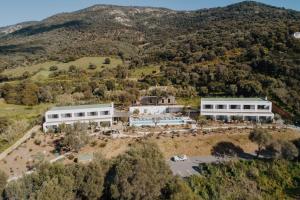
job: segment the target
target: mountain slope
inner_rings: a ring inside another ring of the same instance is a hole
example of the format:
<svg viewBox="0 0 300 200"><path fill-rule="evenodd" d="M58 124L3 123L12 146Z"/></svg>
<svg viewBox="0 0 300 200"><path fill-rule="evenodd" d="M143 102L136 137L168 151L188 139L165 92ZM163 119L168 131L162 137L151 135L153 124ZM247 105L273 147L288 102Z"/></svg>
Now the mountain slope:
<svg viewBox="0 0 300 200"><path fill-rule="evenodd" d="M67 60L87 55L112 54L117 54L121 51L127 56L134 56L141 51L140 45L147 44L151 46L158 44L164 44L168 40L178 36L196 32L200 30L224 24L225 28L232 28L230 22L237 21L242 24L245 21L260 21L267 18L272 17L272 21L299 20L300 16L298 12L281 9L253 2L245 2L222 8L186 12L176 11L160 8L134 7L127 7L107 5L98 5L71 13L65 13L56 15L21 29L15 31L0 39L0 63L10 63L7 65L1 64L2 67L8 67L29 62L39 62L45 60ZM234 28L242 31L238 25Z"/></svg>
<svg viewBox="0 0 300 200"><path fill-rule="evenodd" d="M0 40L1 46L0 54L8 54L12 58L14 54L25 54L36 59L65 59L59 57L63 52L67 58L68 55L74 56L93 55L101 53L104 54L117 54L119 49L131 55L137 54L137 44L145 41L152 29L160 34L164 33L159 28L160 17L165 17L174 13L174 11L164 9L142 8L121 7L113 6L95 6L93 7L72 13L59 14L44 20L32 26L27 27L8 35ZM27 51L31 51L28 55ZM162 24L164 27L166 24ZM144 30L146 28L149 30Z"/></svg>

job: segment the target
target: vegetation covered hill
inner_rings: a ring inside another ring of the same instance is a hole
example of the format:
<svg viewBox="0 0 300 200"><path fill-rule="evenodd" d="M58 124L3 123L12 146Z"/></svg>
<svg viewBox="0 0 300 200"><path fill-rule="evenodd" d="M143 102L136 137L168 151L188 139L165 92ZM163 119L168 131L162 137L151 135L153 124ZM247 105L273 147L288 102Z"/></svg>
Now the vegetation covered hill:
<svg viewBox="0 0 300 200"><path fill-rule="evenodd" d="M240 46L244 39L251 36L251 34L267 34L272 31L275 35L270 40L280 37L284 46L287 35L295 31L299 30L299 23L300 14L294 11L281 9L253 2L244 2L227 7L192 11L176 11L160 8L136 7L127 7L103 5L98 5L72 13L64 13L56 15L39 22L35 22L11 33L1 38L0 42L1 46L0 51L2 66L7 62L10 64L6 67L11 67L11 64L23 64L27 62L31 62L51 59L55 60L59 59L63 60L75 57L81 57L85 55L114 54L124 53L131 56L144 55L148 55L149 49L154 49L158 48L169 49L171 46L174 51L181 51L188 47L193 52L199 51L199 46L206 47L218 46L228 48L235 46ZM177 36L182 36L176 46L170 44L178 40ZM285 28L285 33L277 30L282 28ZM171 55L162 57L166 59L174 56ZM192 42L194 46L190 47ZM181 52L185 54L190 52ZM176 58L181 55L175 55Z"/></svg>
<svg viewBox="0 0 300 200"><path fill-rule="evenodd" d="M139 45L147 43L162 36L161 40L166 37L170 37L173 33L177 33L181 27L171 32L165 29L175 29L175 18L178 14L174 11L163 9L136 7L126 7L97 5L92 7L72 13L65 13L56 15L46 19L32 26L27 27L14 32L1 39L1 57L10 64L12 60L19 64L23 64L27 62L46 60L68 60L86 55L112 54L117 55L121 53L132 56L136 56L139 51ZM174 23L168 24L170 20ZM184 33L189 32L186 29Z"/></svg>
<svg viewBox="0 0 300 200"><path fill-rule="evenodd" d="M160 66L159 70L155 69L151 74L142 74L138 79L138 83L134 83L134 89L140 90L157 85L172 85L186 92L184 96L189 97L197 95L204 96L268 96L277 104L291 114L290 120L299 118L300 108L300 91L298 86L300 79L300 40L293 38L293 33L300 30L300 12L278 8L250 1L246 1L225 7L192 11L175 11L162 8L129 7L98 5L72 13L65 13L56 15L1 37L0 42L0 69L13 68L21 66L29 66L37 63L53 61L69 62L85 56L105 56L120 57L124 63L115 71L109 69L103 70L101 77L116 79L118 85L124 88L132 87L133 83L128 84L128 72L133 72L140 68L144 69L148 66ZM1 73L0 81L4 82L8 80L7 73ZM99 74L88 74L89 78L94 80ZM99 84L103 83L98 79Z"/></svg>

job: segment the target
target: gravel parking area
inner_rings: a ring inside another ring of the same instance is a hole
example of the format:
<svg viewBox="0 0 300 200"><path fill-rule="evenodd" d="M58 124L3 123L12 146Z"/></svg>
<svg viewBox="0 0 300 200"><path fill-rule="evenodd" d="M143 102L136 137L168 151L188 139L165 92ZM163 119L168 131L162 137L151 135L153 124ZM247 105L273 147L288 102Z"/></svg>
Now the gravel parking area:
<svg viewBox="0 0 300 200"><path fill-rule="evenodd" d="M175 162L171 160L169 160L167 161L174 175L178 175L182 177L187 177L192 175L199 174L198 167L199 164L202 163L209 163L216 162L225 161L226 159L213 156L196 156L194 157L188 157L188 160L184 161L179 161Z"/></svg>

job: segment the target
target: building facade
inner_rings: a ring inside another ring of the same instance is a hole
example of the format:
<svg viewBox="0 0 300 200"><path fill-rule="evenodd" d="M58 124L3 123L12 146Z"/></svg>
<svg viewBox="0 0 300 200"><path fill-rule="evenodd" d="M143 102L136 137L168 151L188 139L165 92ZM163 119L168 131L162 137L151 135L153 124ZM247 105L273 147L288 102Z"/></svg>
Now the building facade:
<svg viewBox="0 0 300 200"><path fill-rule="evenodd" d="M170 96L165 97L151 96L143 96L137 101L133 102L134 105L174 105L176 104L176 100L175 97L170 95Z"/></svg>
<svg viewBox="0 0 300 200"><path fill-rule="evenodd" d="M156 115L170 113L176 113L181 112L184 110L184 106L182 105L159 105L155 106L149 105L146 105L142 106L131 106L129 109L129 111L130 115L135 114L135 113L141 115Z"/></svg>
<svg viewBox="0 0 300 200"><path fill-rule="evenodd" d="M114 110L114 104L112 103L110 104L103 104L89 105L69 106L59 107L55 107L51 109L45 113L45 121L43 125L43 131L46 132L50 129L55 131L59 126L61 124L71 125L77 122L84 123L88 123L93 122L100 126L106 127L112 125Z"/></svg>
<svg viewBox="0 0 300 200"><path fill-rule="evenodd" d="M216 120L229 121L237 120L246 121L267 122L271 122L275 116L272 112L272 103L266 99L256 98L202 98L201 101L200 115L205 116L210 119Z"/></svg>

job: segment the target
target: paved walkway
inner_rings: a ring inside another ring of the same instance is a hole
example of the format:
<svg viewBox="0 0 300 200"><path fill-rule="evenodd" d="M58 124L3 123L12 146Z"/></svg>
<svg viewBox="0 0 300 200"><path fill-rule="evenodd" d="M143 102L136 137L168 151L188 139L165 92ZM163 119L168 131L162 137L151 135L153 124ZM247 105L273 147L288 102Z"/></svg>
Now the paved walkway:
<svg viewBox="0 0 300 200"><path fill-rule="evenodd" d="M176 130L154 131L138 131L137 134L144 136L151 133L157 134L162 132L164 133L183 132L189 132L197 130L203 130L210 131L222 129L252 129L256 128L257 126L256 125L224 125L222 126L211 126L207 127L207 126L202 127L198 127L195 129L180 129ZM274 127L278 129L283 128L287 128L295 130L300 132L300 127L293 126L289 126L275 125L272 124L268 125L261 125L257 127L266 129L268 128L272 128Z"/></svg>
<svg viewBox="0 0 300 200"><path fill-rule="evenodd" d="M273 128L274 127L278 129L285 128L291 128L290 126L278 125L272 124L268 124L270 125L230 125L216 126L212 126L199 128L197 129L208 130L225 129L253 129L257 127L265 129L269 128Z"/></svg>
<svg viewBox="0 0 300 200"><path fill-rule="evenodd" d="M8 154L15 150L15 149L23 143L28 139L31 137L32 133L36 132L37 131L42 127L40 126L35 126L32 128L24 134L25 135L21 138L11 146L4 151L0 154L0 161L5 158Z"/></svg>

